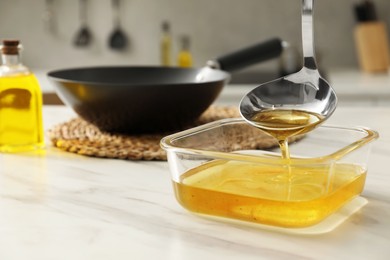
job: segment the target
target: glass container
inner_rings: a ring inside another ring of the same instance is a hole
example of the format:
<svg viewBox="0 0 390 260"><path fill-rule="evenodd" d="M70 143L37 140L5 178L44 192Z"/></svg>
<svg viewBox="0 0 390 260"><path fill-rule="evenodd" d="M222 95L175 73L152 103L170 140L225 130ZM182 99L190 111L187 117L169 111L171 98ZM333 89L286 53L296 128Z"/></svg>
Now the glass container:
<svg viewBox="0 0 390 260"><path fill-rule="evenodd" d="M245 221L286 228L302 228L318 224L354 198L360 195L364 187L371 141L379 137L376 131L365 128L353 128L334 126L321 126L289 143L291 159L282 159L276 140L273 145L269 145L269 138L260 130L247 124L242 118L217 121L165 137L161 141L161 146L166 150L176 198L183 207L192 212L210 216ZM258 147L268 147L263 149Z"/></svg>

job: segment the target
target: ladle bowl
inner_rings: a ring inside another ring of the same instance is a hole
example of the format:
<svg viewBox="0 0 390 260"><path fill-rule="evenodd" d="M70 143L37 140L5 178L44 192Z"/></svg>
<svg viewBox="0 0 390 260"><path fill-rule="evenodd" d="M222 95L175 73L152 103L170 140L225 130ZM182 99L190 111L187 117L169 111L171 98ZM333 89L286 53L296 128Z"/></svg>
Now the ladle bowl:
<svg viewBox="0 0 390 260"><path fill-rule="evenodd" d="M293 110L306 112L310 114L314 114L320 117L322 122L329 118L336 108L337 104L337 97L335 92L328 82L321 76L317 68L314 52L313 35L313 0L303 0L302 5L302 42L304 58L303 68L298 72L260 85L245 95L242 99L240 105L240 113L247 122L255 126L259 126L258 122L254 120L254 116L264 110Z"/></svg>
<svg viewBox="0 0 390 260"><path fill-rule="evenodd" d="M337 105L337 97L333 89L327 81L321 76L317 70L310 70L304 67L303 69L296 73L268 82L257 87L244 96L240 104L240 114L250 123L257 126L257 123L253 121L253 117L262 110L273 110L278 109L303 111L319 115L324 120L328 118L334 111Z"/></svg>

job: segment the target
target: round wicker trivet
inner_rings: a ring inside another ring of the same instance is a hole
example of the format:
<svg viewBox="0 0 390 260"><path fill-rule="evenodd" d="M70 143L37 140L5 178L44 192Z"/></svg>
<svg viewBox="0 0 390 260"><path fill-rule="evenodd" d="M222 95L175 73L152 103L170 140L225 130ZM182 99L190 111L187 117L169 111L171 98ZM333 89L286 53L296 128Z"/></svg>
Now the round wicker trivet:
<svg viewBox="0 0 390 260"><path fill-rule="evenodd" d="M169 133L153 134L131 135L124 135L102 132L95 126L87 122L80 118L74 118L69 121L59 124L48 131L49 137L54 146L69 152L87 156L109 158L135 160L166 160L166 153L160 146L160 140ZM220 107L212 106L189 128L224 118L232 118L239 117L239 113L237 107ZM254 148L268 148L277 146L276 140L265 134L259 138L258 137ZM243 148L248 147L248 142L242 144Z"/></svg>

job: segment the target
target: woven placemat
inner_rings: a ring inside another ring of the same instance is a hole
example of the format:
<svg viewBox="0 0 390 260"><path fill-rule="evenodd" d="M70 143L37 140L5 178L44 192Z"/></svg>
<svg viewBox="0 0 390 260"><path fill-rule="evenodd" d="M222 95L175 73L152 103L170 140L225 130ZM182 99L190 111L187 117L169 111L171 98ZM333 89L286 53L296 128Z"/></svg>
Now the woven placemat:
<svg viewBox="0 0 390 260"><path fill-rule="evenodd" d="M55 126L48 131L49 138L54 146L69 152L87 156L106 158L124 159L131 160L166 160L166 153L160 146L160 140L169 133L154 134L128 135L113 134L101 131L95 126L87 122L80 118L75 118ZM195 123L187 128L200 125L217 120L227 118L234 118L240 116L237 107L223 107L211 106ZM236 150L240 145L243 149L248 148L255 149L268 148L277 146L277 142L271 137L265 134L261 133L261 137L257 132L255 143L252 139L242 140L242 133L240 132L240 140L235 148Z"/></svg>

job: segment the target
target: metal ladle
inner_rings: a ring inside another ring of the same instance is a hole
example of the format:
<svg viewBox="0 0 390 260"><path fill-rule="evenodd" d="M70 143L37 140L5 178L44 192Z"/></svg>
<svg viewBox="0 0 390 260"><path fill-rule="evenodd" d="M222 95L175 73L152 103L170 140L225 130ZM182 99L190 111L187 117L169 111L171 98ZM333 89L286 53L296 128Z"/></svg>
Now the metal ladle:
<svg viewBox="0 0 390 260"><path fill-rule="evenodd" d="M337 98L334 91L324 78L322 78L317 68L314 52L313 33L313 4L314 0L302 0L302 43L304 60L302 69L298 72L260 85L245 95L241 101L240 106L240 113L247 122L259 128L259 124L254 119L255 115L266 110L296 110L316 114L322 117L321 122L325 121L335 110L337 103Z"/></svg>

